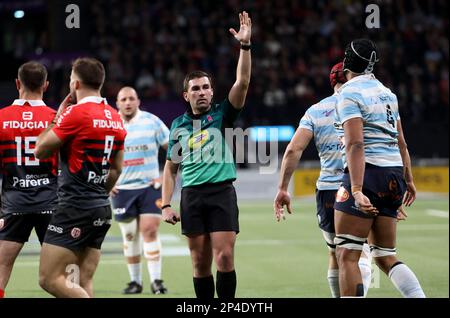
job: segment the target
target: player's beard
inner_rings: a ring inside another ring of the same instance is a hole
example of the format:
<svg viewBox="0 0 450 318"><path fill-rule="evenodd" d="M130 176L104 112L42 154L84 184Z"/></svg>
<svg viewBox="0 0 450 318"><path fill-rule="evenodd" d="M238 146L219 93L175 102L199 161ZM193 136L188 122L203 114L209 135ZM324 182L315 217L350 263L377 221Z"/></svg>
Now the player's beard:
<svg viewBox="0 0 450 318"><path fill-rule="evenodd" d="M77 104L77 102L76 91L74 90L72 91L71 89L70 94L71 99L70 102L72 104Z"/></svg>

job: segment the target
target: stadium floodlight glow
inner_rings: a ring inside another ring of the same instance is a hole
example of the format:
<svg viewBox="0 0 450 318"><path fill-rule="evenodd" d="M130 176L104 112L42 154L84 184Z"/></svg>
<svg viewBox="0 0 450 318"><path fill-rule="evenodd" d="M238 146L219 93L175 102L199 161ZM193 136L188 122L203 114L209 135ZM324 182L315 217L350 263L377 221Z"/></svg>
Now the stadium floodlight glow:
<svg viewBox="0 0 450 318"><path fill-rule="evenodd" d="M295 132L294 127L286 125L282 126L258 126L250 127L250 139L255 142L287 142L291 140Z"/></svg>
<svg viewBox="0 0 450 318"><path fill-rule="evenodd" d="M17 19L23 18L25 14L26 13L22 10L16 10L14 13L14 17Z"/></svg>

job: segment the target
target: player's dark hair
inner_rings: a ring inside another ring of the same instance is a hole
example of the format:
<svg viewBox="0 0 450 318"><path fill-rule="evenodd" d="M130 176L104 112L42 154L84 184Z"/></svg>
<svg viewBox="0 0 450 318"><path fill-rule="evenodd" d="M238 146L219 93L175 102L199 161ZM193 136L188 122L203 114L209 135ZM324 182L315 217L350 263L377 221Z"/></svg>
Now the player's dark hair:
<svg viewBox="0 0 450 318"><path fill-rule="evenodd" d="M183 92L187 92L189 87L189 81L193 79L204 77L207 77L209 80L211 87L213 87L212 79L210 75L203 71L197 70L192 72L191 72L185 76L183 83Z"/></svg>
<svg viewBox="0 0 450 318"><path fill-rule="evenodd" d="M349 70L353 72L358 74L365 73L372 73L375 63L379 61L379 54L378 49L374 42L368 39L357 39L350 42L347 46L345 50L344 67L344 71Z"/></svg>
<svg viewBox="0 0 450 318"><path fill-rule="evenodd" d="M37 92L45 83L47 79L47 70L44 65L38 62L34 61L30 61L23 64L19 67L18 72L18 78L20 82L24 85L26 89L33 92Z"/></svg>
<svg viewBox="0 0 450 318"><path fill-rule="evenodd" d="M104 82L105 78L105 70L103 64L95 58L78 58L73 62L72 69L74 73L78 76L83 84L91 89L100 90Z"/></svg>

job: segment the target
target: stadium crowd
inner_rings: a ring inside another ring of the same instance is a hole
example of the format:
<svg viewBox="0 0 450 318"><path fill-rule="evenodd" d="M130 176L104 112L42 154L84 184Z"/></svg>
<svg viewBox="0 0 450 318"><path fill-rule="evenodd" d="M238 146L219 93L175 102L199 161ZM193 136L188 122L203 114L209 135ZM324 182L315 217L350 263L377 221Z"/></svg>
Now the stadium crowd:
<svg viewBox="0 0 450 318"><path fill-rule="evenodd" d="M186 0L174 1L142 1L99 0L88 2L88 18L82 28L89 28L87 41L90 54L105 63L107 78L102 94L113 103L120 88L125 85L135 86L144 106L156 101L184 103L181 97L183 75L192 70L201 69L211 73L215 78L216 100L222 99L232 83L230 75L235 73L235 56L239 48L227 31L229 27L235 27L235 13L242 7L251 12L255 27L252 48L254 60L246 110L237 124L243 126L288 124L297 127L299 119L308 107L331 93L327 78L330 67L343 58L343 46L352 38L369 37L377 43L383 57L374 74L396 93L399 99L400 113L407 133L425 122L434 124L433 128L445 131L448 126L449 83L448 78L448 21L443 14L447 6L446 1L389 1L377 2L380 9L380 29L368 29L365 25L367 2L346 0L336 1L250 1L243 3L233 0L221 2L220 8L215 2ZM51 84L45 97L49 105L58 104L66 94L70 63L49 63L48 67ZM28 42L11 36L16 55L25 57L30 48L39 47L42 54L50 51L48 30L29 36Z"/></svg>

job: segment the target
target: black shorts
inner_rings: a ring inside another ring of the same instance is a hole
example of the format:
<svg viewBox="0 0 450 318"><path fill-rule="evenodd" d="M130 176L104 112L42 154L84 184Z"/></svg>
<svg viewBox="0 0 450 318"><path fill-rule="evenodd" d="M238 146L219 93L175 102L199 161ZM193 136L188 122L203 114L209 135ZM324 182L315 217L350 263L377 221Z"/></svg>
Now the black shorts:
<svg viewBox="0 0 450 318"><path fill-rule="evenodd" d="M121 190L113 197L111 197L111 201L115 220L119 222L135 218L141 214L152 214L161 215L161 189L155 189L151 186L143 189L131 190Z"/></svg>
<svg viewBox="0 0 450 318"><path fill-rule="evenodd" d="M100 249L106 234L111 225L112 217L111 206L105 206L86 210L78 209L71 207L58 207L57 211L54 213L47 230L44 241L46 243L63 247L74 251L78 251L88 247L98 249Z"/></svg>
<svg viewBox="0 0 450 318"><path fill-rule="evenodd" d="M46 213L38 213L16 214L7 214L0 216L0 240L11 241L22 243L27 242L31 233L33 228L35 228L35 231L41 244L43 243L44 238L47 228L52 216L51 212Z"/></svg>
<svg viewBox="0 0 450 318"><path fill-rule="evenodd" d="M239 225L238 218L239 212L237 204L237 198L236 193L231 181L212 184L210 183L197 186L187 187L182 188L180 208L181 220L182 234L200 234L221 231L230 231L239 232Z"/></svg>
<svg viewBox="0 0 450 318"><path fill-rule="evenodd" d="M321 229L326 232L331 233L335 233L334 220L334 204L336 197L337 190L316 190L316 198L317 212L318 224Z"/></svg>
<svg viewBox="0 0 450 318"><path fill-rule="evenodd" d="M397 217L397 209L401 206L403 197L406 190L406 183L404 179L402 167L380 167L369 164L366 164L363 186L363 193L368 197L371 202L379 211L379 216ZM341 188L338 190L334 207L337 210L354 215L367 218L373 218L360 210L355 205L354 199L351 193L350 177L348 172L346 171L343 177Z"/></svg>

